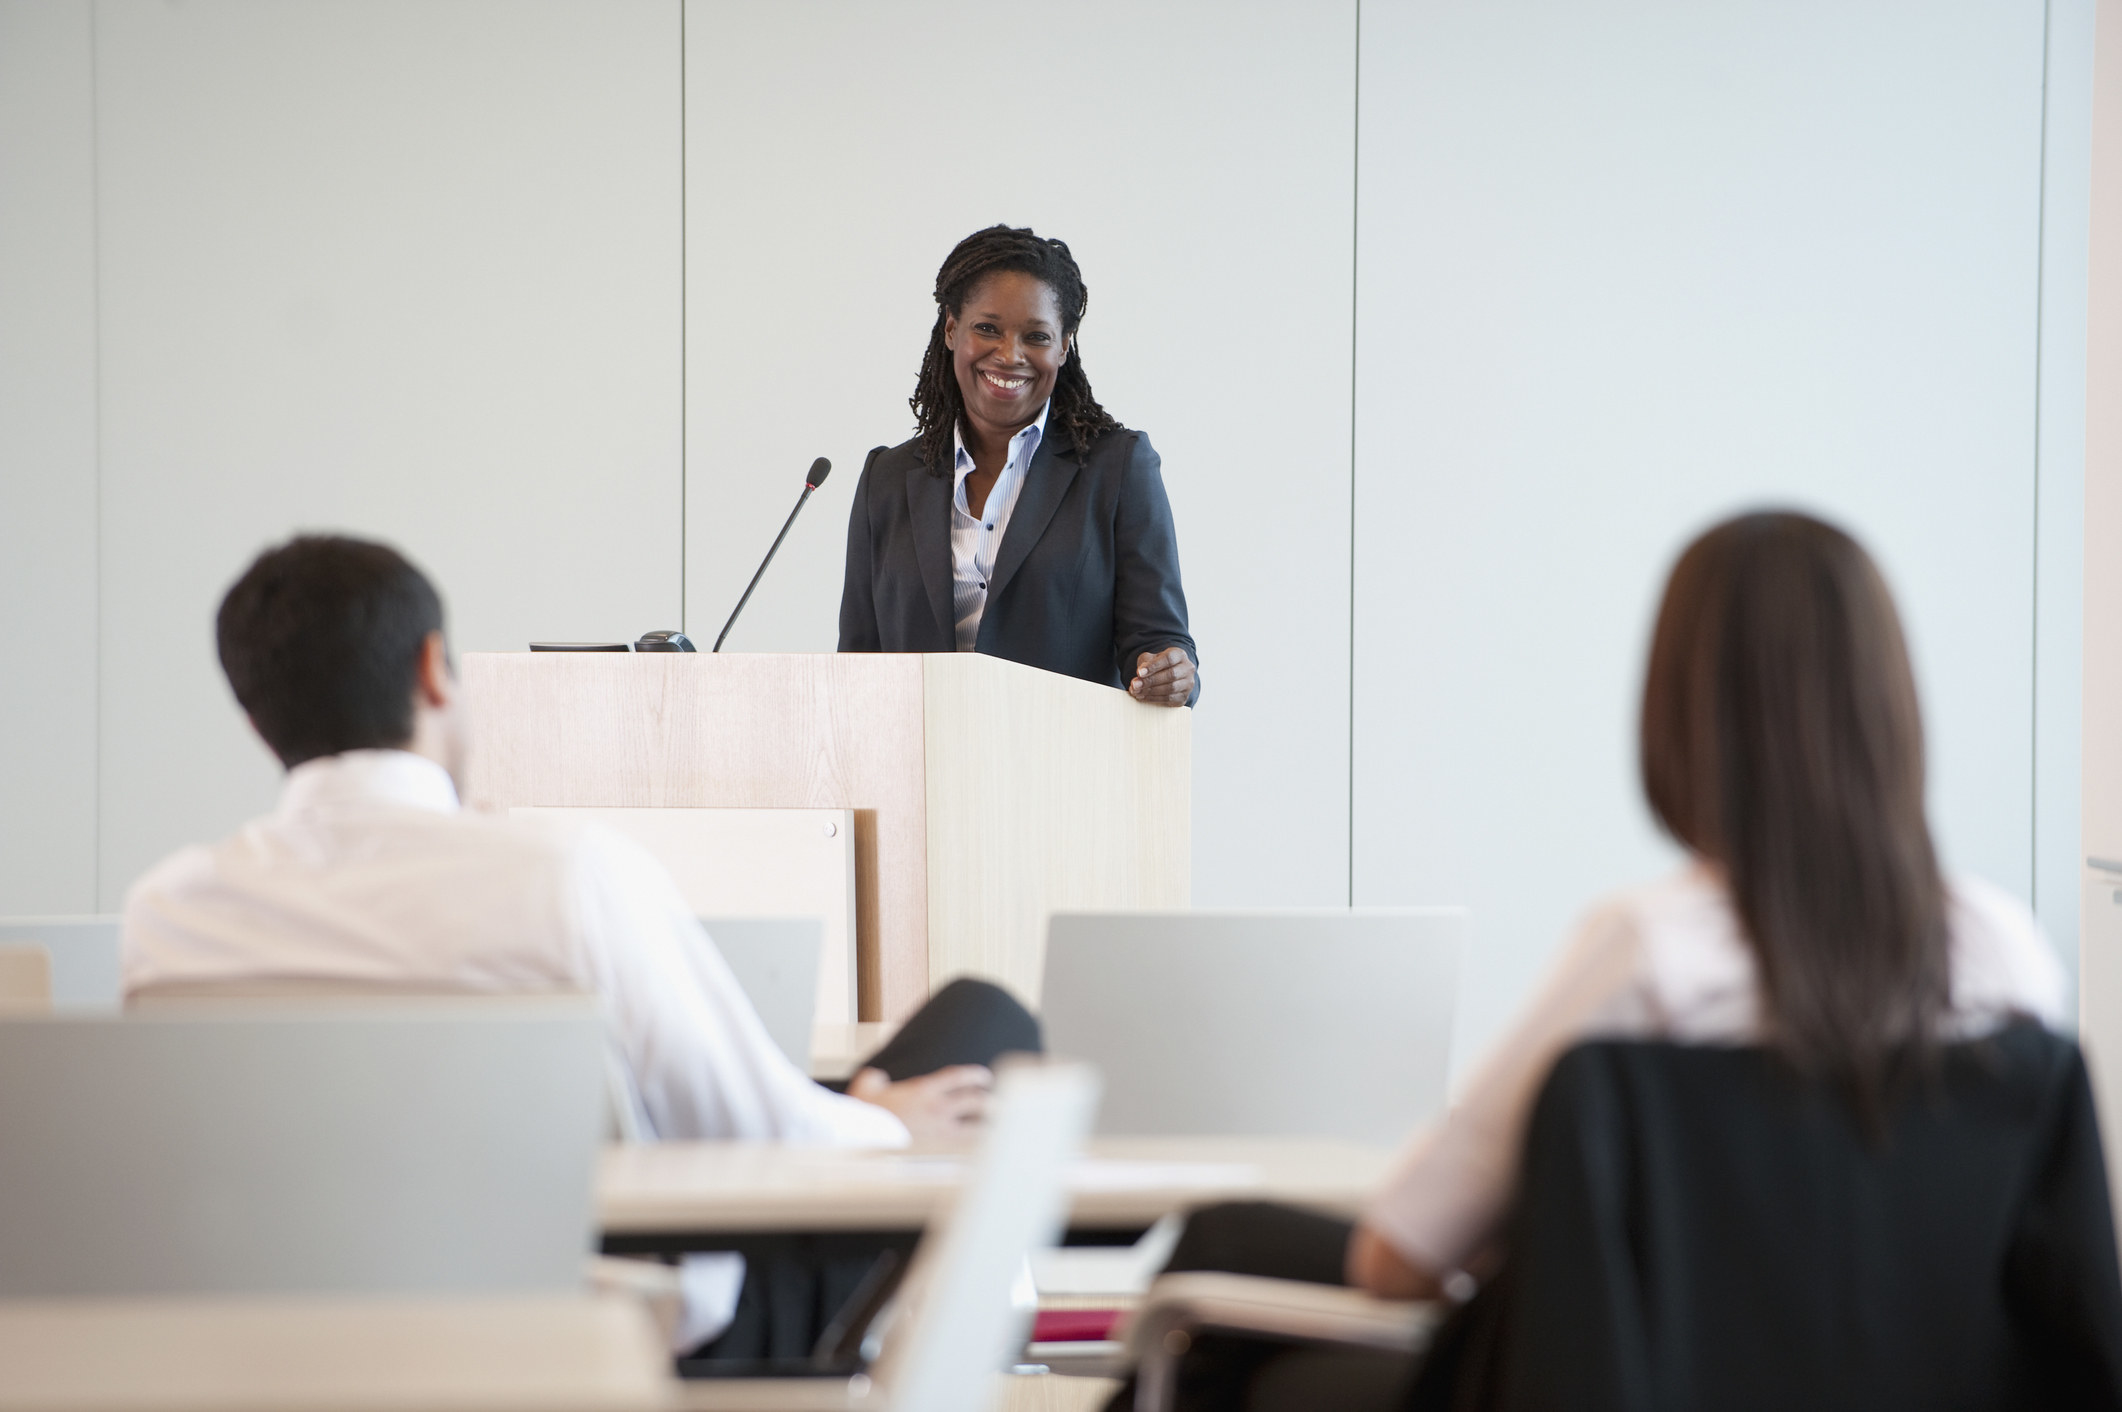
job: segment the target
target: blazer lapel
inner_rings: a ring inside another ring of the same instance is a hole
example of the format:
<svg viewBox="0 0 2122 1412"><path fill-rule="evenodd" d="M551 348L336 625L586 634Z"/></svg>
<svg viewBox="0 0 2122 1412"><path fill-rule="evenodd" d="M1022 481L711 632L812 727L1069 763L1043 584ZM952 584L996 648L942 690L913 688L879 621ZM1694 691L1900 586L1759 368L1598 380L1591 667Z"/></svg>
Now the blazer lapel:
<svg viewBox="0 0 2122 1412"><path fill-rule="evenodd" d="M916 466L907 477L907 499L919 571L945 641L955 641L954 579L951 540L951 504L954 486L951 478L932 474L926 465Z"/></svg>
<svg viewBox="0 0 2122 1412"><path fill-rule="evenodd" d="M998 600L1045 531L1078 472L1076 451L1066 440L1066 433L1049 419L1049 433L1036 449L995 561L987 595L988 605ZM983 630L988 621L983 614Z"/></svg>

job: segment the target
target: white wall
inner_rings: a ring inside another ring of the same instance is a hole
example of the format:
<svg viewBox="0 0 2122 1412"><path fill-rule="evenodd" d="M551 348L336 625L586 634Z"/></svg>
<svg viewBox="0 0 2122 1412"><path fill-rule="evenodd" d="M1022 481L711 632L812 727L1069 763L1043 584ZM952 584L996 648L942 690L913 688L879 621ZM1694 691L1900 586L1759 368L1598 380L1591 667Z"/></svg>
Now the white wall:
<svg viewBox="0 0 2122 1412"><path fill-rule="evenodd" d="M2089 243L2096 0L2049 0L2044 125L2036 519L2034 786L2031 895L2039 919L2075 973L2080 949L2083 651L2085 588L2084 546Z"/></svg>
<svg viewBox="0 0 2122 1412"><path fill-rule="evenodd" d="M1194 894L1197 904L1342 903L1347 897L1348 535L1355 5L1101 0L1055 12L936 0L887 6L692 0L687 9L689 460L688 627L711 642L787 513L812 456L827 454L836 466L729 639L729 650L832 650L849 505L867 450L911 435L908 401L934 316L934 273L959 238L1001 220L1068 240L1092 294L1079 346L1101 402L1160 450L1205 685L1195 729Z"/></svg>
<svg viewBox="0 0 2122 1412"><path fill-rule="evenodd" d="M1425 4L1376 0L1365 6L1357 401L1355 901L1472 903L1477 924L1460 1052L1491 1035L1589 899L1670 865L1635 784L1633 730L1645 640L1664 571L1685 540L1714 517L1761 503L1800 504L1845 522L1877 552L1904 608L1928 712L1934 816L1947 860L2026 895L2030 882L2035 378L2043 56L2042 8L2003 0L1799 3Z"/></svg>
<svg viewBox="0 0 2122 1412"><path fill-rule="evenodd" d="M2115 390L2122 382L2122 0L2099 0L2096 73L2090 153L2090 249L2084 480L2083 793L2083 850L2112 864L2122 862L2122 552L2122 402ZM2122 1026L2122 954L2109 972L2118 988L2109 999ZM2122 1076L2122 1042L2116 1043L2117 1074Z"/></svg>
<svg viewBox="0 0 2122 1412"><path fill-rule="evenodd" d="M23 914L93 911L96 895L97 514L96 487L93 60L90 10L71 0L0 0L0 645L0 900L0 912Z"/></svg>
<svg viewBox="0 0 2122 1412"><path fill-rule="evenodd" d="M1668 861L1636 799L1631 730L1643 635L1669 557L1711 515L1769 497L1841 516L1876 546L1905 601L1932 717L1936 812L1950 860L2028 893L2060 929L2073 905L2077 577L2077 443L2091 0L2051 0L2044 10L2005 0L1615 0L1084 3L1033 15L945 0L880 5L722 0L0 0L0 627L10 648L0 709L0 913L108 905L154 856L266 807L276 773L227 700L210 648L213 604L257 547L302 525L395 536L442 579L462 648L683 625L711 640L817 453L837 464L731 642L737 650L831 646L847 505L865 450L904 437L935 265L958 236L1000 218L1070 238L1094 294L1082 346L1101 397L1163 451L1206 678L1196 734L1196 899L1202 903L1472 902L1478 924L1461 1052L1492 1030L1585 900Z"/></svg>
<svg viewBox="0 0 2122 1412"><path fill-rule="evenodd" d="M2089 151L2089 251L2084 442L2083 792L2082 803L2083 884L2081 1025L2106 1133L2122 1132L2122 556L2115 551L2122 538L2122 401L2114 393L2122 378L2122 0L2098 0ZM2108 1163L2115 1200L2122 1204L2122 1161Z"/></svg>
<svg viewBox="0 0 2122 1412"><path fill-rule="evenodd" d="M220 594L260 545L303 527L339 528L393 538L436 576L450 605L458 649L520 648L528 639L633 634L677 612L680 537L679 88L676 9L650 0L517 0L105 3L98 36L102 425L103 641L102 902L114 905L129 879L176 844L225 830L271 803L278 769L241 723L214 662L210 622Z"/></svg>

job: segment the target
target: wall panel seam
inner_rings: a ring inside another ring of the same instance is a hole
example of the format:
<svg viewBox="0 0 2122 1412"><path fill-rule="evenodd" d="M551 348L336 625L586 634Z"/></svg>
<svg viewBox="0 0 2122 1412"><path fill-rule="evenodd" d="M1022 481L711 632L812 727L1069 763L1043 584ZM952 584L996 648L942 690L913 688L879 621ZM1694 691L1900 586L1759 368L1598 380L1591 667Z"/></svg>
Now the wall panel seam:
<svg viewBox="0 0 2122 1412"><path fill-rule="evenodd" d="M2033 374L2031 617L2029 673L2029 768L2028 903L2038 913L2041 902L2041 794L2040 715L2042 700L2040 683L2042 452L2043 360L2044 355L2048 126L2053 0L2044 0L2043 11L2039 138L2037 153L2037 188Z"/></svg>
<svg viewBox="0 0 2122 1412"><path fill-rule="evenodd" d="M104 912L102 884L104 852L104 801L101 784L105 744L105 715L103 695L104 606L107 598L104 581L104 427L103 404L104 377L101 297L103 280L100 92L101 0L92 0L88 11L91 258L91 360L93 567L95 601L90 616L94 634L91 656L91 694L93 705L93 741L89 782L91 817L91 890L87 911Z"/></svg>
<svg viewBox="0 0 2122 1412"><path fill-rule="evenodd" d="M689 202L688 179L687 47L686 26L688 0L677 0L679 49L678 73L680 110L679 234L680 238L680 381L679 386L680 416L680 518L680 595L678 624L681 634L686 631L689 512L689 377L688 228Z"/></svg>
<svg viewBox="0 0 2122 1412"><path fill-rule="evenodd" d="M1362 38L1362 0L1354 0L1354 30L1351 126L1351 303L1349 383L1350 451L1348 622L1347 782L1346 798L1347 822L1345 846L1347 906L1354 907L1356 809L1357 651L1357 474L1358 440L1357 404L1360 303L1360 177Z"/></svg>

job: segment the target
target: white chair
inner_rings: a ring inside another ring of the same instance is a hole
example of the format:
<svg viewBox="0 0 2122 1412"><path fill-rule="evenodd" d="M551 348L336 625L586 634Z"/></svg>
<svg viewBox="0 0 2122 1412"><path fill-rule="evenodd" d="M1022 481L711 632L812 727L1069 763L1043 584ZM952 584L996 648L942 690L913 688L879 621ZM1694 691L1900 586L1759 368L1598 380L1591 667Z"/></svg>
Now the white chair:
<svg viewBox="0 0 2122 1412"><path fill-rule="evenodd" d="M686 1406L723 1412L766 1412L770 1409L881 1409L885 1412L978 1412L992 1404L997 1380L1024 1345L1031 1310L1015 1298L1031 1251L1053 1245L1065 1223L1065 1171L1089 1131L1100 1087L1094 1070L1085 1065L1025 1062L1003 1066L980 1146L955 1203L933 1223L918 1249L898 1297L881 1322L881 1347L868 1373L856 1377L704 1380L685 1385Z"/></svg>
<svg viewBox="0 0 2122 1412"><path fill-rule="evenodd" d="M60 1016L0 1019L0 1299L186 1293L484 1293L577 1290L595 1237L594 1172L603 1120L602 1019L595 1005L574 998L494 1007L437 1002L380 1008L210 1007L116 1017Z"/></svg>
<svg viewBox="0 0 2122 1412"><path fill-rule="evenodd" d="M650 1141L648 1120L601 1000L578 992L515 993L441 988L429 983L402 984L303 977L221 979L158 985L139 989L126 998L125 1009L132 1014L187 1014L202 1005L225 1012L232 1006L295 1004L340 1009L377 1009L405 1003L422 1004L441 1001L472 1007L503 1007L527 1001L534 1005L560 994L598 1007L606 1019L606 1037L602 1065L606 1090L607 1138L620 1144Z"/></svg>
<svg viewBox="0 0 2122 1412"><path fill-rule="evenodd" d="M50 954L41 946L0 944L0 1013L25 1011L40 1012L50 1010L52 998Z"/></svg>

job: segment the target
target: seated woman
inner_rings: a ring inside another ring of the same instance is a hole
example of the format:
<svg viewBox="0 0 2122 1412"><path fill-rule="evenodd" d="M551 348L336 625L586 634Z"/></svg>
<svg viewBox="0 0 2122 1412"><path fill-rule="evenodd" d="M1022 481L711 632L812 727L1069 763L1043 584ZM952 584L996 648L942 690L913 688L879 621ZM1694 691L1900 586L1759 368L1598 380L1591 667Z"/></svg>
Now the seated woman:
<svg viewBox="0 0 2122 1412"><path fill-rule="evenodd" d="M1439 1123L1414 1137L1359 1224L1260 1207L1214 1208L1195 1217L1172 1266L1324 1280L1335 1276L1386 1297L1461 1295L1494 1266L1533 1103L1559 1055L1587 1038L1639 1038L1710 1044L1764 1043L1865 1098L1883 1097L1906 1056L1934 1043L1986 1033L2021 1015L2053 1027L2064 1018L2064 975L2032 916L2017 900L1973 878L1942 878L1925 816L1922 731L1913 676L1893 600L1868 554L1845 533L1806 515L1761 512L1716 525L1685 550L1668 581L1653 640L1641 716L1641 772L1651 810L1692 857L1675 876L1610 897L1590 910L1528 1005ZM1302 1378L1248 1366L1220 1369L1196 1405L1273 1403L1264 1385L1301 1384L1300 1404L1348 1406L1389 1399L1405 1369L1312 1363ZM1328 1396L1320 1375L1347 1380Z"/></svg>

